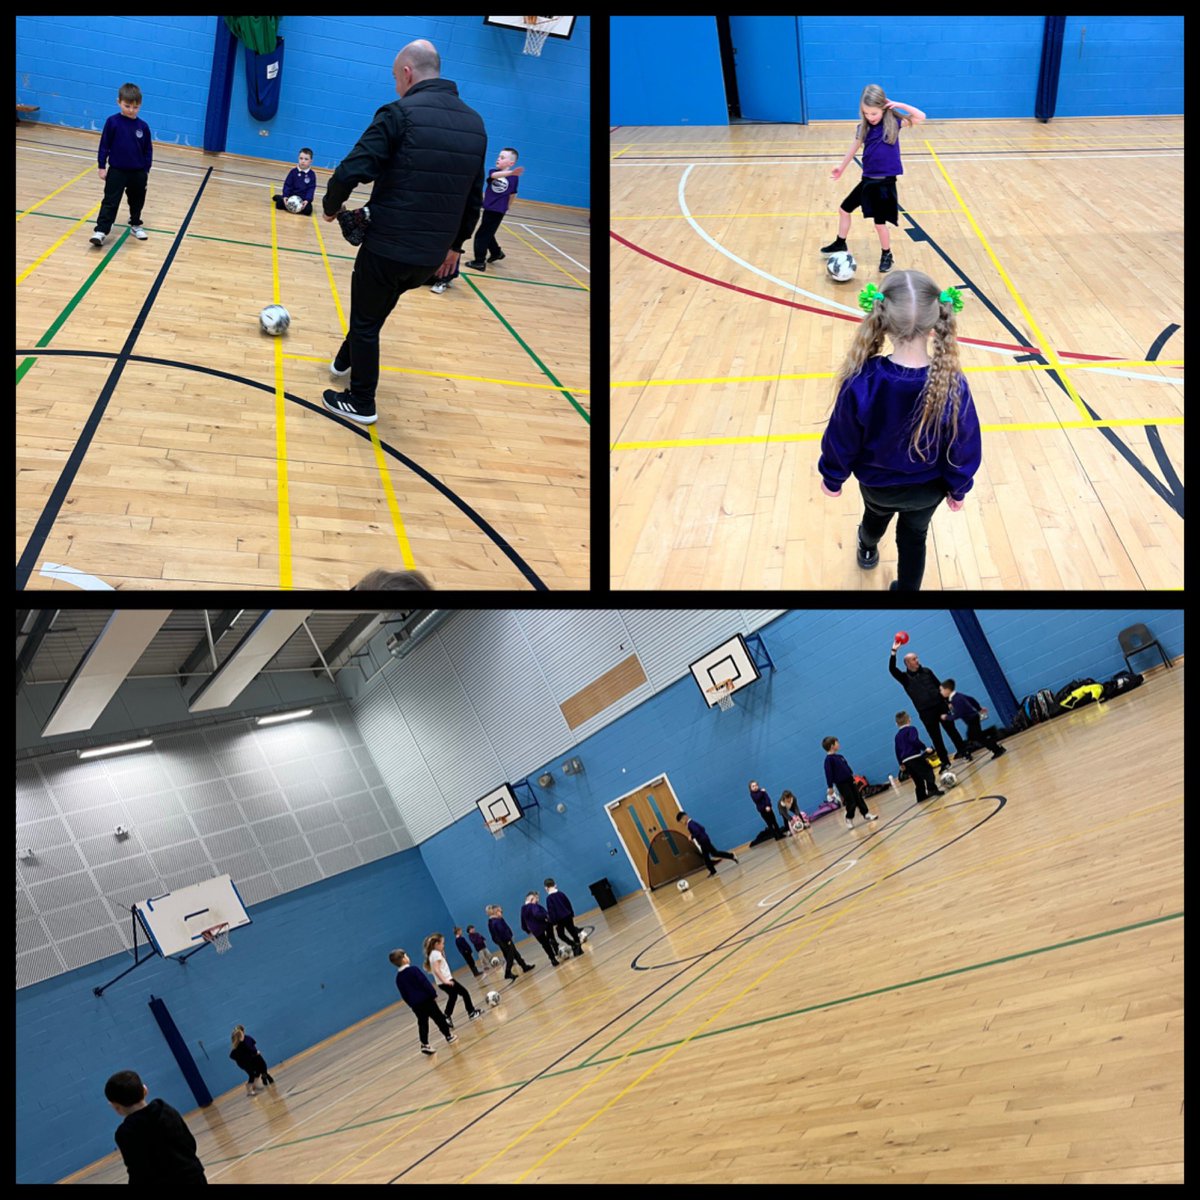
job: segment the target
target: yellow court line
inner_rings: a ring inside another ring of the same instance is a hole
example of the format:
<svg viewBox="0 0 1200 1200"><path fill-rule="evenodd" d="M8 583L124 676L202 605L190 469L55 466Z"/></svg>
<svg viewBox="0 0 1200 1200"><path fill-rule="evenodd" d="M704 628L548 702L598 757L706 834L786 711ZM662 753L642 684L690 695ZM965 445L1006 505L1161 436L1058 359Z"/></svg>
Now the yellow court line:
<svg viewBox="0 0 1200 1200"><path fill-rule="evenodd" d="M289 501L287 482L286 419L286 407L284 395L282 340L276 336L274 342L275 406L276 429L277 491L280 558L280 588L289 591L292 587L292 570ZM271 212L272 272L273 278L273 303L281 304L280 295L276 211L272 203Z"/></svg>
<svg viewBox="0 0 1200 1200"><path fill-rule="evenodd" d="M614 381L610 383L610 387L617 388L763 382L834 378L836 373L831 371L732 377L686 378L659 380ZM1141 366L1184 366L1183 360L1103 360L1075 363L1071 369L1096 369ZM1048 363L1015 363L971 365L961 368L966 373L1055 369Z"/></svg>
<svg viewBox="0 0 1200 1200"><path fill-rule="evenodd" d="M646 144L644 143L632 143L624 146L623 149L612 155L612 159L618 158L636 145Z"/></svg>
<svg viewBox="0 0 1200 1200"><path fill-rule="evenodd" d="M860 908L887 877L868 883L856 898L850 900L840 913L835 913L792 950L761 973L632 1081L515 1179L519 1183L571 1142L590 1125L659 1068L664 1065L735 1004L789 962L832 926ZM887 897L889 903L974 875L1001 862L1060 847L1087 835L1123 825L1127 817L1085 831L1032 845L1010 854L1000 855L947 875L941 875L903 888ZM567 1106L577 1097L604 1078L612 1069L627 1062L633 1053L670 1024L674 1023L721 984L747 968L745 960L729 969L701 994L696 996L677 1013L671 1013L648 1034L589 1083L582 1086L486 1163L486 1167ZM759 950L768 951L782 937L795 935L792 928L782 925L773 936L763 941ZM1140 815L1174 806L1178 801L1172 800L1152 805L1132 815ZM461 1182L466 1182L482 1171L482 1167Z"/></svg>
<svg viewBox="0 0 1200 1200"><path fill-rule="evenodd" d="M367 427L389 512L405 570L415 569L415 561L395 492L375 424ZM320 226L320 219L315 208L312 219L322 258L325 265L343 336L347 333L348 325L333 276ZM302 361L316 361L324 363L326 359L303 358ZM287 356L301 360L302 356Z"/></svg>
<svg viewBox="0 0 1200 1200"><path fill-rule="evenodd" d="M48 201L62 192L89 173L94 168L90 165L74 178L17 215L16 219L17 223L30 213L35 211Z"/></svg>
<svg viewBox="0 0 1200 1200"><path fill-rule="evenodd" d="M723 213L711 214L694 213L690 216L697 219L709 219L799 217L826 217L837 214L837 209L815 212L776 212L754 213ZM681 213L655 216L632 216L610 217L610 221L646 221L669 220L688 220L688 216ZM943 210L906 210L910 215L942 215L958 213L959 209Z"/></svg>
<svg viewBox="0 0 1200 1200"><path fill-rule="evenodd" d="M949 176L929 141L925 139L925 144L944 178L996 269L1026 320L1043 355L1061 374L1063 386L1083 418L1088 419L1087 410L1053 349L1049 340L1045 337L990 246L985 236Z"/></svg>
<svg viewBox="0 0 1200 1200"><path fill-rule="evenodd" d="M520 241L557 269L570 278L586 291L590 291L589 286L546 255L520 234L516 232L516 228L509 226L507 235L516 236Z"/></svg>
<svg viewBox="0 0 1200 1200"><path fill-rule="evenodd" d="M733 445L765 445L818 440L823 436L823 431L802 433L703 438L614 443L609 446L611 451L706 447ZM1004 432L1112 428L1146 426L1183 426L1184 417L1143 418L1067 421L1028 422L984 424L980 427L982 432Z"/></svg>
<svg viewBox="0 0 1200 1200"><path fill-rule="evenodd" d="M397 367L381 365L381 371L464 381L490 383L515 387L561 392L563 388L557 385L536 383L454 373L450 372ZM328 363L328 358L300 355L285 355L285 358L303 362ZM578 388L568 388L574 394L590 394L590 389ZM342 324L345 330L344 318ZM339 303L339 316L341 311Z"/></svg>
<svg viewBox="0 0 1200 1200"><path fill-rule="evenodd" d="M97 203L77 221L46 251L16 278L17 286L21 283L42 263L47 259L75 233L79 228L90 220L98 212L103 200Z"/></svg>

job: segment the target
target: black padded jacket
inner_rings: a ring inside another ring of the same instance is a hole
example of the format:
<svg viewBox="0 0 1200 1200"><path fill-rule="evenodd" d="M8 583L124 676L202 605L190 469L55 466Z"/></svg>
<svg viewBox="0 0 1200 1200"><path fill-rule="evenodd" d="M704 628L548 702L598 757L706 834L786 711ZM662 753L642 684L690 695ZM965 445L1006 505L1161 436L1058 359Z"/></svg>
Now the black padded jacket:
<svg viewBox="0 0 1200 1200"><path fill-rule="evenodd" d="M441 78L419 81L402 97L378 109L370 126L334 172L322 202L325 214L335 216L358 183L375 182L369 199L370 225L363 245L376 254L412 266L440 266L450 248L460 250L478 221L484 183L487 136L482 117L459 98L455 82Z"/></svg>

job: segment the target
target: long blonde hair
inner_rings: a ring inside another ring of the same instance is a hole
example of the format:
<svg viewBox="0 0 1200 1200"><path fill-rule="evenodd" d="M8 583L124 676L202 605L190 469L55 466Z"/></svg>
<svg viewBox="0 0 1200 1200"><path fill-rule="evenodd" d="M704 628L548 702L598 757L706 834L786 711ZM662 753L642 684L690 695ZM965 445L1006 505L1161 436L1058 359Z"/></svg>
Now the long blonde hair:
<svg viewBox="0 0 1200 1200"><path fill-rule="evenodd" d="M231 1039L231 1049L235 1049L243 1040L245 1036L244 1026L238 1025L233 1028Z"/></svg>
<svg viewBox="0 0 1200 1200"><path fill-rule="evenodd" d="M444 935L438 933L434 933L426 937L423 944L424 958L424 967L427 971L431 970L430 959L430 952L438 942L444 940Z"/></svg>
<svg viewBox="0 0 1200 1200"><path fill-rule="evenodd" d="M893 109L884 107L887 102L886 94L880 86L872 84L865 87L860 98L860 120L856 136L858 141L865 141L868 131L871 127L867 121L863 112L864 107L879 108L883 110L882 116L883 134L884 140L889 144L894 144L898 136L900 124Z"/></svg>
<svg viewBox="0 0 1200 1200"><path fill-rule="evenodd" d="M916 270L899 270L887 275L881 289L883 296L857 328L851 347L835 378L835 400L844 385L860 373L868 359L880 352L885 335L894 342L911 340L934 330L928 372L912 427L909 446L910 455L926 463L938 455L944 423L949 420L948 444L952 445L957 436L963 377L959 361L954 309L950 301L940 301L940 290L930 277Z"/></svg>

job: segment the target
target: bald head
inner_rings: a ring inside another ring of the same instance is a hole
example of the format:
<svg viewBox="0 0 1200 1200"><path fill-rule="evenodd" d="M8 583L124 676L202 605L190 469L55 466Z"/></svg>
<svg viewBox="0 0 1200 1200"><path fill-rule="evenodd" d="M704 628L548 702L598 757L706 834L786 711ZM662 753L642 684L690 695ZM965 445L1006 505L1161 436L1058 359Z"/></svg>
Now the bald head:
<svg viewBox="0 0 1200 1200"><path fill-rule="evenodd" d="M904 656L904 660L906 667L909 671L916 671L919 666L919 659L915 653L910 652Z"/></svg>
<svg viewBox="0 0 1200 1200"><path fill-rule="evenodd" d="M415 83L440 76L440 56L432 43L424 39L418 39L405 46L396 57L393 68L398 93L403 96Z"/></svg>

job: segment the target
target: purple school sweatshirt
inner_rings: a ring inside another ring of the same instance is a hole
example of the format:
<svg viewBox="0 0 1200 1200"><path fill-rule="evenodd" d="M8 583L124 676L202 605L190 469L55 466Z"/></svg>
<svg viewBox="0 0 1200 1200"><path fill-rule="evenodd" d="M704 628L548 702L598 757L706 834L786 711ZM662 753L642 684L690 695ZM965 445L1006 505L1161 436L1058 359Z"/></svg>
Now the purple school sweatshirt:
<svg viewBox="0 0 1200 1200"><path fill-rule="evenodd" d="M936 455L925 463L908 452L911 430L928 369L899 366L883 355L868 358L861 372L843 386L822 439L818 469L831 491L837 491L851 474L868 487L894 487L943 480L950 496L961 500L970 490L981 461L980 425L965 377L960 391L957 438L950 444L948 419Z"/></svg>
<svg viewBox="0 0 1200 1200"><path fill-rule="evenodd" d="M889 145L884 138L884 119L874 126L868 125L861 154L862 158L864 176L880 177L897 176L903 174L900 152L900 139L898 133L896 142Z"/></svg>

